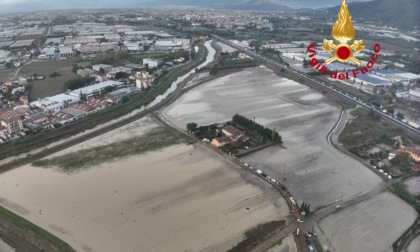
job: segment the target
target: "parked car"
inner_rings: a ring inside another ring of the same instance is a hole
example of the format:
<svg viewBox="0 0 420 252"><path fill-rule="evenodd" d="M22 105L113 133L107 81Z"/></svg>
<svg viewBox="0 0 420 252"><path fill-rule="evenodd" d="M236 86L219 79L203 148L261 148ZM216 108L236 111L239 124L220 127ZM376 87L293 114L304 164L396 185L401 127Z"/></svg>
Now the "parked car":
<svg viewBox="0 0 420 252"><path fill-rule="evenodd" d="M304 220L298 219L297 218L297 222L302 223L304 222Z"/></svg>

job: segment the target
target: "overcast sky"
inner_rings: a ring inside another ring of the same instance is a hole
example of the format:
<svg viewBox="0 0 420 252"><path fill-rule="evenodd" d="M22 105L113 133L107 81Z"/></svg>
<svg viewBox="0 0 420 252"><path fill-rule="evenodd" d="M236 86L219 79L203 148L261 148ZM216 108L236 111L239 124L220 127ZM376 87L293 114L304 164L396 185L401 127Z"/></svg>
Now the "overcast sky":
<svg viewBox="0 0 420 252"><path fill-rule="evenodd" d="M4 13L13 12L18 12L34 10L64 9L71 8L97 8L112 7L123 8L142 7L171 6L210 6L221 7L227 5L239 4L247 0L165 0L0 0L0 12ZM279 2L294 7L299 7L314 8L336 6L340 5L341 0L260 0L252 0L255 1ZM367 0L347 0L347 2L364 1L369 1Z"/></svg>

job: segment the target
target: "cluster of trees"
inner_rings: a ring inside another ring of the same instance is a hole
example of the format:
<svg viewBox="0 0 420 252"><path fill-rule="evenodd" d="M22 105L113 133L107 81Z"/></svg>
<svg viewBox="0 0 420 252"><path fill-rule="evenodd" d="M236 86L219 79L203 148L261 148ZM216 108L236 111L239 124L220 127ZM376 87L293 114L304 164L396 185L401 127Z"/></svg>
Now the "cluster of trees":
<svg viewBox="0 0 420 252"><path fill-rule="evenodd" d="M187 126L187 130L192 132L193 131L197 128L198 124L197 126L197 123L191 122L192 123L188 123Z"/></svg>
<svg viewBox="0 0 420 252"><path fill-rule="evenodd" d="M391 160L390 161L393 165L398 166L398 168L402 171L409 171L411 167L411 161L410 156L408 153L404 152L400 152Z"/></svg>
<svg viewBox="0 0 420 252"><path fill-rule="evenodd" d="M238 68L251 67L256 66L256 63L251 59L227 59L223 61L218 65L219 70L220 69L229 68Z"/></svg>
<svg viewBox="0 0 420 252"><path fill-rule="evenodd" d="M395 193L398 196L410 204L414 206L418 209L420 209L420 202L416 200L416 198L406 189L405 185L402 184L398 182L394 184L389 188L391 192Z"/></svg>
<svg viewBox="0 0 420 252"><path fill-rule="evenodd" d="M94 81L96 79L93 77L87 77L83 78L77 78L71 79L65 82L65 86L67 90L68 89L73 90L86 85Z"/></svg>
<svg viewBox="0 0 420 252"><path fill-rule="evenodd" d="M181 51L176 51L172 52L165 56L165 61L172 61L176 59L178 59L182 57L187 61L190 59L190 53L191 52L187 51L179 50Z"/></svg>
<svg viewBox="0 0 420 252"><path fill-rule="evenodd" d="M117 72L115 75L115 79L125 79L129 77L129 74L125 72Z"/></svg>
<svg viewBox="0 0 420 252"><path fill-rule="evenodd" d="M127 59L131 56L125 51L120 51L116 53L112 52L106 52L98 53L96 54L96 58L95 60L97 64L112 64L116 62L114 61L118 61Z"/></svg>
<svg viewBox="0 0 420 252"><path fill-rule="evenodd" d="M273 130L256 123L253 121L243 116L237 114L233 116L232 121L237 124L239 124L246 128L250 130L253 130L258 133L262 138L264 143L267 139L268 139L274 142L282 143L282 139L278 132L274 128Z"/></svg>
<svg viewBox="0 0 420 252"><path fill-rule="evenodd" d="M61 74L57 72L53 72L54 73L50 74L50 77L56 77L61 76Z"/></svg>
<svg viewBox="0 0 420 252"><path fill-rule="evenodd" d="M305 212L305 216L308 216L310 213L310 204L303 202L302 203L300 207L300 212L302 212L300 213Z"/></svg>

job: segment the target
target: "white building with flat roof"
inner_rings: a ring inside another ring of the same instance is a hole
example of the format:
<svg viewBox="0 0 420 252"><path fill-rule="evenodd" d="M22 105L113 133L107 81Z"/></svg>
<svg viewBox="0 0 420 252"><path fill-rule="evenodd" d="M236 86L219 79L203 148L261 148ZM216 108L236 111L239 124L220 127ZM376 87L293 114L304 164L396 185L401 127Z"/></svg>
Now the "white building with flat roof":
<svg viewBox="0 0 420 252"><path fill-rule="evenodd" d="M92 69L98 72L102 69L100 68L104 69L105 72L112 70L113 66L112 65L102 64L98 64L96 65L92 65Z"/></svg>
<svg viewBox="0 0 420 252"><path fill-rule="evenodd" d="M104 82L103 82L92 85L74 90L69 93L69 95L77 97L81 97L80 96L81 93L85 95L86 95L87 98L93 97L99 95L101 95L104 88L108 86L119 87L125 84L121 83L123 82L109 80Z"/></svg>
<svg viewBox="0 0 420 252"><path fill-rule="evenodd" d="M67 105L80 102L80 98L78 97L72 96L65 94L59 94L57 95L38 100L30 103L30 107L32 107L41 108L44 112L48 113L56 111L59 111L65 108Z"/></svg>
<svg viewBox="0 0 420 252"><path fill-rule="evenodd" d="M148 68L153 68L158 67L158 66L160 62L159 60L155 60L150 58L144 58L143 61L143 65L146 66L147 64Z"/></svg>

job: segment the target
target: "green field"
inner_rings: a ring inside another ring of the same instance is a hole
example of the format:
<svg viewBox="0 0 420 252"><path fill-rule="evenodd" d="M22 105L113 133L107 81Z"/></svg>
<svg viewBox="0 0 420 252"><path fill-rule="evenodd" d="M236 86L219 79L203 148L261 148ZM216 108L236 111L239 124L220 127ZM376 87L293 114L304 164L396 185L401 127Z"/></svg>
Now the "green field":
<svg viewBox="0 0 420 252"><path fill-rule="evenodd" d="M79 67L85 68L89 67L93 66L92 65L91 61L85 61L83 62L78 62L77 65Z"/></svg>

